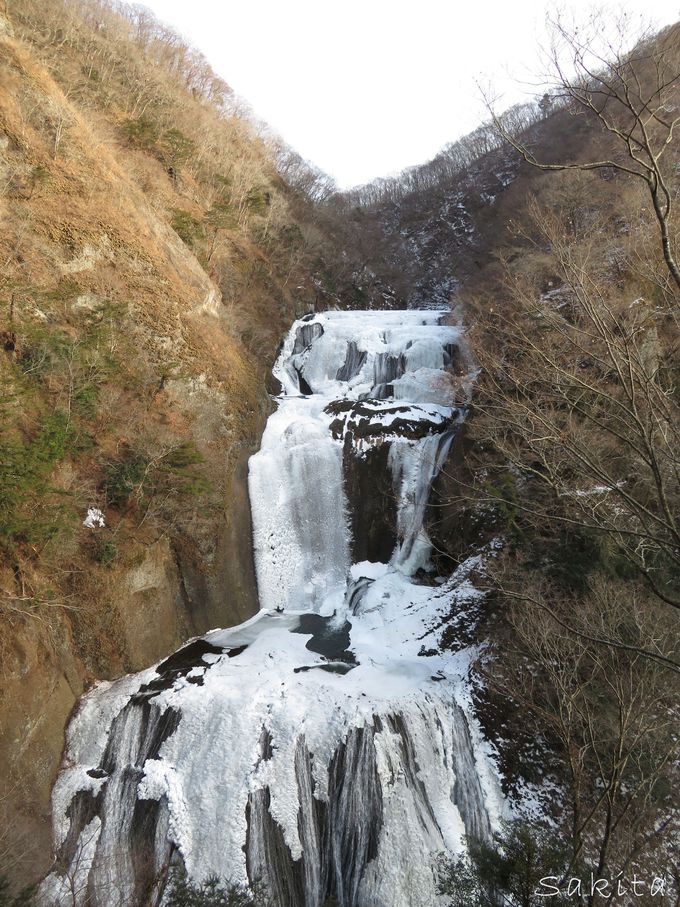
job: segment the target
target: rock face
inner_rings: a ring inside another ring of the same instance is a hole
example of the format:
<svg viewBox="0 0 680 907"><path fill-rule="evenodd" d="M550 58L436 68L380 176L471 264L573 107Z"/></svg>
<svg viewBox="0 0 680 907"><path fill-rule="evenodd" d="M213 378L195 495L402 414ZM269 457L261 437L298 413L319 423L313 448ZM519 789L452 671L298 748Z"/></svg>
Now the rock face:
<svg viewBox="0 0 680 907"><path fill-rule="evenodd" d="M61 862L41 888L49 903L67 904L77 874L83 893L75 903L104 907L111 886L126 899L152 889L171 861L181 863L197 882L215 874L242 883L263 881L276 907L321 907L330 896L342 907L434 906L438 901L433 865L439 851L459 852L467 835L486 839L498 816L499 798L465 685L474 652L443 653L437 649L437 629L446 615L476 595L464 566L448 581L414 582L412 576L428 570L430 547L424 521L429 490L459 422L459 411L433 399L432 371L445 365L445 345L457 342L458 330L441 324L441 312L324 313L293 324L274 371L284 390L248 469L261 612L237 628L208 632L147 671L95 689L83 699L69 728L66 758L54 792L55 836ZM387 367L397 380L408 378L422 402L372 398L372 389L384 383Z"/></svg>
<svg viewBox="0 0 680 907"><path fill-rule="evenodd" d="M52 850L49 808L51 790L63 750L64 730L78 697L83 692L82 669L70 648L70 639L64 634L55 635L50 628L39 626L13 635L11 649L3 651L2 664L3 677L0 698L0 763L7 768L1 780L3 795L13 794L15 799L5 801L5 827L12 829L12 835L21 850L30 854L37 852L43 855L42 872L47 871Z"/></svg>
<svg viewBox="0 0 680 907"><path fill-rule="evenodd" d="M390 470L388 464L390 448L387 444L375 446L361 453L352 445L352 440L349 435L344 443L343 458L343 476L349 505L352 561L388 562L397 542L397 504Z"/></svg>

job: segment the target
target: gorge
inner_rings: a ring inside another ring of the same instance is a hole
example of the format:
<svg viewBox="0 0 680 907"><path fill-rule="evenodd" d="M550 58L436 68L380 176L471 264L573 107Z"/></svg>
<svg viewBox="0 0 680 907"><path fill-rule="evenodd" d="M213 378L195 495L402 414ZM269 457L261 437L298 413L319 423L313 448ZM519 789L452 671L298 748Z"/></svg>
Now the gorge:
<svg viewBox="0 0 680 907"><path fill-rule="evenodd" d="M620 21L621 46L586 64L613 18L599 14L571 31L561 19L551 31L577 76L558 59L545 92L489 117L427 161L345 192L251 112L198 48L143 6L112 0L9 0L0 6L0 792L0 907L542 907L544 879L649 879L647 900L630 891L618 903L679 903L680 640L680 361L677 197L680 192L680 23L655 32ZM265 16L247 52L264 74L272 67L259 39L273 25ZM589 907L615 903L600 889L580 896Z"/></svg>

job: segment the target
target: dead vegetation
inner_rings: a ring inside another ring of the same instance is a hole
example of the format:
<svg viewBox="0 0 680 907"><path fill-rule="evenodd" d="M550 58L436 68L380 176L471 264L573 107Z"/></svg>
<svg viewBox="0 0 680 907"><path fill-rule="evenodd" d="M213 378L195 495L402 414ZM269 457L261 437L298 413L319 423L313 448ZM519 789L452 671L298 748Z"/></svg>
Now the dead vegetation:
<svg viewBox="0 0 680 907"><path fill-rule="evenodd" d="M592 872L595 878L614 879L635 869L665 877L670 897L676 897L672 855L677 826L677 698L680 661L677 639L678 604L677 515L680 498L678 462L678 292L673 266L677 252L677 228L670 203L677 193L677 145L660 109L673 111L678 101L678 27L673 28L596 72L588 72L568 96L573 104L516 139L498 122L500 133L524 160L508 193L515 205L492 257L463 284L461 294L469 305L473 347L481 369L466 437L467 461L448 481L449 513L443 513L438 543L459 557L466 545L501 538L504 551L488 565L490 602L485 626L497 648L483 669L488 691L483 709L490 731L511 736L520 753L507 780L538 795L541 807L528 826L537 842L550 826L566 855L561 878ZM644 129L658 132L644 177L635 172ZM660 224L653 187L669 194L665 221ZM594 891L580 902L603 905L607 895ZM631 100L631 108L607 94L614 87ZM583 139L576 148L568 131L573 122ZM499 706L510 726L496 724ZM523 904L541 903L530 892ZM602 129L601 110L612 120ZM627 128L632 146L620 137Z"/></svg>
<svg viewBox="0 0 680 907"><path fill-rule="evenodd" d="M317 177L300 194L278 175L274 153L204 58L142 8L98 0L9 1L0 17L0 673L0 763L12 786L5 805L9 820L29 842L15 875L28 879L44 869L49 855L48 796L60 757L64 722L86 681L146 666L207 626L245 618L255 605L249 564L225 553L225 546L250 531L242 494L234 487L236 469L258 438L268 405L262 384L284 328L325 294L319 275L333 272L335 247L315 222L310 203ZM84 525L89 508L102 510L104 524ZM304 164L296 162L297 179L304 177Z"/></svg>

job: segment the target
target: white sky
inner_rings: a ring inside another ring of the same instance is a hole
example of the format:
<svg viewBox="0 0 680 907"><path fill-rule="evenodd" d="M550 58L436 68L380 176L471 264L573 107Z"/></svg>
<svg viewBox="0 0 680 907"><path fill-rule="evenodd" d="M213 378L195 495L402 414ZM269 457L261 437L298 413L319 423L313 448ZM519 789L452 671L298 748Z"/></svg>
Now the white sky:
<svg viewBox="0 0 680 907"><path fill-rule="evenodd" d="M446 143L470 131L485 118L475 80L491 81L503 95L503 107L522 99L524 89L516 83L541 71L539 46L544 42L545 0L409 0L151 0L143 2L205 53L216 71L298 152L334 176L343 189L430 159ZM661 25L680 19L680 0L629 0L625 7ZM587 0L565 0L558 8L576 15L593 7Z"/></svg>

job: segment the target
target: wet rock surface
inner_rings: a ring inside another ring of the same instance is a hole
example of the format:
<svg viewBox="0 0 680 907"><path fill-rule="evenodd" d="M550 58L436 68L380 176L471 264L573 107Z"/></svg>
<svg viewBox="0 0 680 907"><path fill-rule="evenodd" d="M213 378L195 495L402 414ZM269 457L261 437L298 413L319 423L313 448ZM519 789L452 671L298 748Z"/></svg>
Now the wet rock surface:
<svg viewBox="0 0 680 907"><path fill-rule="evenodd" d="M354 561L388 562L397 543L397 503L391 473L388 467L389 445L382 445L371 448L361 454L356 450L351 437L347 437L343 448L343 473L349 508L351 535L351 554Z"/></svg>

